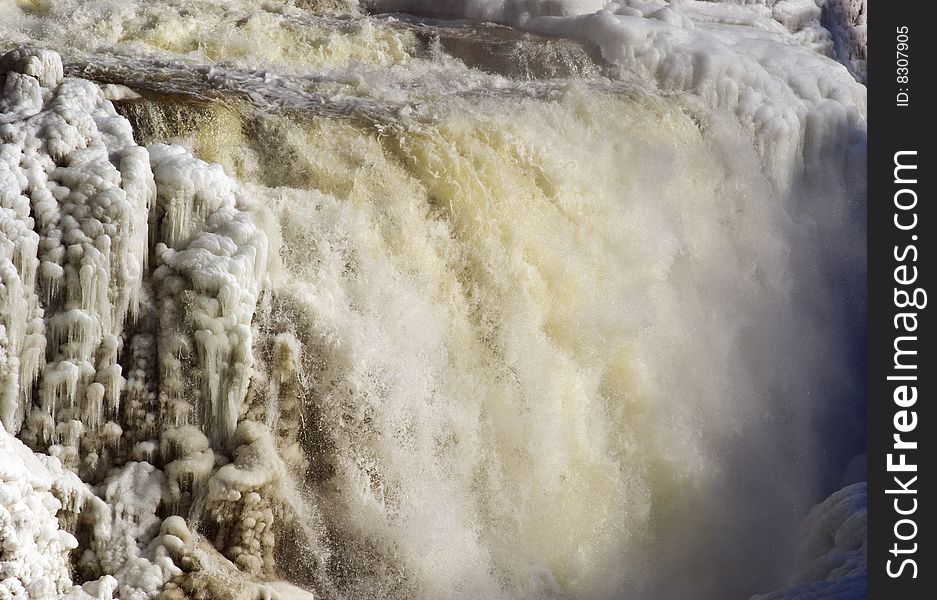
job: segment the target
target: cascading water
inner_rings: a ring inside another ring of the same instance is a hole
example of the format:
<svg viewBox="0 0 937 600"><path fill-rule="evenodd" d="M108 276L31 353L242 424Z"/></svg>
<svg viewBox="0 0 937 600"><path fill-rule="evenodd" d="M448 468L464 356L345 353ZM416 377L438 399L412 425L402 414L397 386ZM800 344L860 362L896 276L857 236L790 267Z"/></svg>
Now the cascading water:
<svg viewBox="0 0 937 600"><path fill-rule="evenodd" d="M848 487L813 510L797 556L797 527L812 506L840 487L843 467L863 449L865 130L864 79L864 3L803 0L739 2L561 0L473 2L213 0L0 2L0 7L0 152L0 598L745 598L792 582L810 589L862 590L862 486Z"/></svg>

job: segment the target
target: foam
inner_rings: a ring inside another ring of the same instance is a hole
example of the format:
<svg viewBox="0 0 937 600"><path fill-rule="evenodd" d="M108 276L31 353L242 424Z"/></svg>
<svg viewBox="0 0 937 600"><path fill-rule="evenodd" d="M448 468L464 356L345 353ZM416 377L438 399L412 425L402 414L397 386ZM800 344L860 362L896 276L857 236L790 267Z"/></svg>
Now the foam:
<svg viewBox="0 0 937 600"><path fill-rule="evenodd" d="M335 18L329 14L354 12L356 0L334 0L335 10L324 15L309 11L311 2L243 0L235 4L222 0L162 0L158 2L135 0L114 4L81 0L51 2L41 11L14 7L0 22L0 38L13 43L41 42L67 56L105 46L127 57L182 58L189 61L219 62L248 68L274 64L281 72L302 72L311 68L334 69L357 63L366 63L384 67L408 62L415 40L411 34L373 25L370 21Z"/></svg>

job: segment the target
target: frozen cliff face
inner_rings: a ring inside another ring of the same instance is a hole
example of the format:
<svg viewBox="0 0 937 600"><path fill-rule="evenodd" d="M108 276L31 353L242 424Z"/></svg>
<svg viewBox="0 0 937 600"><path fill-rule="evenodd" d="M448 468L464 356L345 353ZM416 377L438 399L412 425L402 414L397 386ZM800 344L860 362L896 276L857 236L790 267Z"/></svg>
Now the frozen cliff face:
<svg viewBox="0 0 937 600"><path fill-rule="evenodd" d="M204 164L180 147L156 146L148 151L134 143L129 123L118 115L95 83L62 77L62 65L56 53L18 48L3 56L5 87L2 118L3 278L3 378L2 415L4 428L13 433L25 426L32 444L50 449L72 468L94 470L107 453L121 453L121 396L125 388L138 404L153 401L147 379L157 373L150 346L155 343L170 351L160 353L163 384L157 403L180 424L202 422L215 440L222 440L233 433L246 392L252 360L250 324L261 287L267 251L266 240L248 213L237 208L238 187L215 165ZM118 357L128 332L135 362L129 386ZM182 357L201 366L184 374L173 370ZM154 318L162 321L159 339L152 339ZM39 397L30 396L35 381Z"/></svg>
<svg viewBox="0 0 937 600"><path fill-rule="evenodd" d="M187 556L196 542L174 510L185 514L203 491L224 496L225 508L209 513L219 529L235 521L243 548L230 553L242 563L262 559L273 543L251 544L255 529L245 525L240 490L256 498L279 472L271 450L236 450L234 462L209 480L218 460L208 441L223 449L247 409L245 399L253 361L251 322L265 275L267 241L249 213L239 208L240 189L217 167L198 160L180 147L156 146L148 150L135 144L130 127L94 83L63 77L62 60L52 51L19 48L0 56L0 355L0 453L0 527L3 533L0 586L1 597L46 599L63 593L72 598L152 598L170 582L197 568ZM261 426L235 445L263 444L270 434ZM259 531L272 520L269 504ZM73 587L72 571L87 583ZM15 434L44 455L28 450ZM222 541L221 550L237 542Z"/></svg>
<svg viewBox="0 0 937 600"><path fill-rule="evenodd" d="M158 145L149 149L158 191L158 210L162 210L160 240L154 250L159 265L152 276L157 287L160 334L157 343L164 348L174 348L172 353L162 352L163 384L160 402L170 404L179 424L195 418L206 424L214 442L224 442L234 432L247 391L253 364L251 323L260 291L266 264L267 240L254 224L250 215L236 208L237 185L216 165L210 165L195 159L181 147ZM201 392L202 400L197 406L185 406L193 385ZM202 411L197 417L186 412L197 408ZM198 364L198 369L191 369L190 363Z"/></svg>
<svg viewBox="0 0 937 600"><path fill-rule="evenodd" d="M867 17L868 13L867 0L816 0L823 10L822 17L822 23L830 31L834 44L834 52L837 59L845 65L858 81L865 83L867 78Z"/></svg>
<svg viewBox="0 0 937 600"><path fill-rule="evenodd" d="M57 455L69 466L78 470L78 444L85 443L85 457L108 452L99 433L117 414L123 380L117 358L125 320L137 310L147 246L147 216L154 189L146 151L135 145L128 122L119 116L94 83L62 77L62 65L56 53L18 48L2 56L5 83L0 128L3 217L3 254L2 335L0 342L6 362L0 408L4 428L16 433L25 422L27 439ZM38 383L38 396L31 395L34 382Z"/></svg>

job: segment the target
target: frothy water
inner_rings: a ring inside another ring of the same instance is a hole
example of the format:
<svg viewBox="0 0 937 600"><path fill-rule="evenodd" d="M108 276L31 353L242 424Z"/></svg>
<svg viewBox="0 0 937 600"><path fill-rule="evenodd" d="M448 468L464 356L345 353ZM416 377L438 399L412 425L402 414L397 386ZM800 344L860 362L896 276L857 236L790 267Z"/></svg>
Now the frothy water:
<svg viewBox="0 0 937 600"><path fill-rule="evenodd" d="M864 188L864 88L829 57L835 49L816 12L789 3L539 2L220 2L74 2L3 4L0 42L48 47L62 54L66 74L103 82L140 146L150 146L149 232L147 267L139 277L141 309L119 332L125 398L99 417L123 432L90 466L85 435L59 436L60 415L27 417L20 436L35 450L53 452L91 484L130 481L131 465L151 463L166 474L165 493L159 504L160 528L140 525L131 538L161 549L187 576L163 568L164 579L119 575L99 557L74 576L76 584L109 574L139 590L167 583L187 592L252 594L245 581L286 580L268 587L287 599L308 591L334 598L743 598L777 586L790 574L797 525L811 506L835 489L848 459L863 450ZM62 390L36 411L73 402Z"/></svg>

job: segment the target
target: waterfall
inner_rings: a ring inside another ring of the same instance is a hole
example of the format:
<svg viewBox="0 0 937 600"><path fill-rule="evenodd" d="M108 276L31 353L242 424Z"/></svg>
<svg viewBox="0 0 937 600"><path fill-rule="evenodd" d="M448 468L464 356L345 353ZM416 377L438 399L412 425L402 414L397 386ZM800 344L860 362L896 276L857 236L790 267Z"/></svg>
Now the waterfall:
<svg viewBox="0 0 937 600"><path fill-rule="evenodd" d="M746 598L781 586L811 558L797 549L799 523L824 532L863 508L855 486L810 510L837 488L848 460L864 451L865 90L862 27L853 4L787 0L754 2L530 0L460 2L199 0L18 2L0 4L0 531L11 541L0 556L0 598L142 598Z"/></svg>

